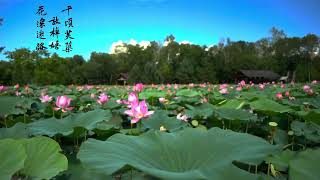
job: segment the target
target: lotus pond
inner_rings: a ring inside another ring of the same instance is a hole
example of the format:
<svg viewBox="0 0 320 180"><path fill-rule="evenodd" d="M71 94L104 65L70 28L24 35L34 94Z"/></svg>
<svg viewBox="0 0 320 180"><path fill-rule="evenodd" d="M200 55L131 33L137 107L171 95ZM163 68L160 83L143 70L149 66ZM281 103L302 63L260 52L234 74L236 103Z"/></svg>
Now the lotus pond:
<svg viewBox="0 0 320 180"><path fill-rule="evenodd" d="M0 180L34 179L79 180L133 179L206 179L229 180L269 179L312 180L320 179L320 84L316 81L304 84L292 83L288 84L276 83L253 84L242 81L238 84L200 84L178 85L174 84L160 85L110 86L50 86L42 87L29 85L8 87L0 86Z"/></svg>

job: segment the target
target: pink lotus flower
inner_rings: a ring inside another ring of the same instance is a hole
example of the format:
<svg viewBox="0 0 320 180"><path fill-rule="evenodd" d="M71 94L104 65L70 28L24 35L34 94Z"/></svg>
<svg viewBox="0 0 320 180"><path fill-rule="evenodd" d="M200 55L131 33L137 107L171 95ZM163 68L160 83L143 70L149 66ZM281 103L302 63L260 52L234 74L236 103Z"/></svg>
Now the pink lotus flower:
<svg viewBox="0 0 320 180"><path fill-rule="evenodd" d="M188 122L188 116L187 115L183 115L180 113L177 115L177 119L187 122Z"/></svg>
<svg viewBox="0 0 320 180"><path fill-rule="evenodd" d="M304 91L307 92L311 89L310 86L306 85L304 85L303 88Z"/></svg>
<svg viewBox="0 0 320 180"><path fill-rule="evenodd" d="M259 84L259 88L260 90L264 90L265 86L264 84Z"/></svg>
<svg viewBox="0 0 320 180"><path fill-rule="evenodd" d="M21 85L17 84L13 87L16 89L20 88L20 86Z"/></svg>
<svg viewBox="0 0 320 180"><path fill-rule="evenodd" d="M282 93L277 93L276 96L277 99L279 100L283 99Z"/></svg>
<svg viewBox="0 0 320 180"><path fill-rule="evenodd" d="M108 97L105 93L101 93L99 97L97 98L100 98L96 101L100 104L103 104L107 102L108 102Z"/></svg>
<svg viewBox="0 0 320 180"><path fill-rule="evenodd" d="M166 89L165 88L165 87L166 86L162 85L157 89L162 90Z"/></svg>
<svg viewBox="0 0 320 180"><path fill-rule="evenodd" d="M304 92L305 92L310 95L314 94L313 93L313 91L310 86L306 85L304 85L303 88Z"/></svg>
<svg viewBox="0 0 320 180"><path fill-rule="evenodd" d="M56 111L60 110L61 108L62 112L66 112L72 110L73 108L74 107L69 107L72 99L67 97L68 96L58 96L55 104L57 106L53 109Z"/></svg>
<svg viewBox="0 0 320 180"><path fill-rule="evenodd" d="M43 95L38 99L40 99L42 103L50 102L52 99L52 97L48 95Z"/></svg>
<svg viewBox="0 0 320 180"><path fill-rule="evenodd" d="M177 90L179 88L177 84L174 84L174 89Z"/></svg>
<svg viewBox="0 0 320 180"><path fill-rule="evenodd" d="M131 92L128 97L128 103L131 104L137 104L139 101L139 99L136 93L135 92Z"/></svg>
<svg viewBox="0 0 320 180"><path fill-rule="evenodd" d="M94 86L92 85L87 85L86 84L85 89L89 90L94 88Z"/></svg>
<svg viewBox="0 0 320 180"><path fill-rule="evenodd" d="M2 92L6 90L7 88L5 86L1 85L0 88L0 92Z"/></svg>
<svg viewBox="0 0 320 180"><path fill-rule="evenodd" d="M143 90L144 85L142 83L138 83L133 87L133 91L140 92Z"/></svg>
<svg viewBox="0 0 320 180"><path fill-rule="evenodd" d="M123 101L120 99L119 99L115 101L119 104L123 104Z"/></svg>
<svg viewBox="0 0 320 180"><path fill-rule="evenodd" d="M289 91L286 91L285 94L286 97L289 97L290 95Z"/></svg>
<svg viewBox="0 0 320 180"><path fill-rule="evenodd" d="M238 91L242 91L242 88L243 87L239 86L235 89Z"/></svg>
<svg viewBox="0 0 320 180"><path fill-rule="evenodd" d="M317 84L317 80L313 80L312 83L313 84Z"/></svg>
<svg viewBox="0 0 320 180"><path fill-rule="evenodd" d="M167 84L167 88L171 88L171 84Z"/></svg>
<svg viewBox="0 0 320 180"><path fill-rule="evenodd" d="M123 112L133 118L131 120L131 124L132 124L136 123L140 121L140 119L148 117L154 113L154 111L148 111L148 107L145 101L145 99L137 104L132 106L130 110L125 110L127 111Z"/></svg>
<svg viewBox="0 0 320 180"><path fill-rule="evenodd" d="M228 86L228 84L221 84L219 87L220 91L222 89L226 89Z"/></svg>
<svg viewBox="0 0 320 180"><path fill-rule="evenodd" d="M224 88L219 91L221 94L228 94L229 93L227 88Z"/></svg>
<svg viewBox="0 0 320 180"><path fill-rule="evenodd" d="M285 88L285 84L281 84L280 86L283 90Z"/></svg>
<svg viewBox="0 0 320 180"><path fill-rule="evenodd" d="M21 93L19 91L15 91L15 95L17 96L21 96Z"/></svg>
<svg viewBox="0 0 320 180"><path fill-rule="evenodd" d="M205 88L206 87L206 83L203 83L199 85L200 87Z"/></svg>
<svg viewBox="0 0 320 180"><path fill-rule="evenodd" d="M195 87L194 86L194 83L190 83L188 86L191 88Z"/></svg>
<svg viewBox="0 0 320 180"><path fill-rule="evenodd" d="M240 81L239 85L241 86L245 86L246 84L247 83L243 80L241 81Z"/></svg>

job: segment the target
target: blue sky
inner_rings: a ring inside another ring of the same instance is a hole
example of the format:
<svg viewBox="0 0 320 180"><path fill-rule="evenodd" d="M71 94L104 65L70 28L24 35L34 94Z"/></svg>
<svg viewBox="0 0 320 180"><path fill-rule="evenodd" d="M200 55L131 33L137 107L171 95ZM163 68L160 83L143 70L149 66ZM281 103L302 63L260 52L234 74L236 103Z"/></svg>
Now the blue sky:
<svg viewBox="0 0 320 180"><path fill-rule="evenodd" d="M47 12L46 21L57 15L63 21L68 16L60 11L70 5L74 8L70 13L74 23L73 34L73 51L69 53L62 52L62 48L56 52L63 57L79 54L88 59L92 51L101 52L108 52L112 43L119 40L127 40L134 39L138 41L147 40L163 41L167 35L172 34L176 37L177 41L187 40L196 44L207 45L216 44L220 39L229 37L233 40L239 40L254 41L269 36L269 29L274 26L282 29L290 36L301 36L311 33L320 34L320 1L314 0L203 0L82 0L0 0L0 17L4 17L4 24L0 28L0 46L6 46L7 52L16 48L26 47L34 50L38 41L36 37L37 28L36 21L40 18L35 14L39 5L45 6ZM51 25L47 23L46 33L47 37L46 44L53 40L49 35ZM64 42L64 30L61 25L60 43ZM5 59L5 55L0 55L0 59Z"/></svg>

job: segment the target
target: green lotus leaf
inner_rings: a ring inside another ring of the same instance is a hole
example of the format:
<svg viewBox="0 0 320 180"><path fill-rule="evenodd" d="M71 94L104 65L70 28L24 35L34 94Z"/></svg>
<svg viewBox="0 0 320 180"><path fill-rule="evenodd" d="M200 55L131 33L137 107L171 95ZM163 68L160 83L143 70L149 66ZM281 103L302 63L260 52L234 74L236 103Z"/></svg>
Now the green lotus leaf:
<svg viewBox="0 0 320 180"><path fill-rule="evenodd" d="M320 176L319 166L320 154L320 149L310 150L312 149L308 149L304 151L299 153L296 158L289 162L289 179L294 180L299 180L303 179L310 180L318 180Z"/></svg>
<svg viewBox="0 0 320 180"><path fill-rule="evenodd" d="M9 138L16 139L21 138L25 138L29 136L29 132L27 128L27 125L23 123L17 122L13 127L7 128L0 128L0 139Z"/></svg>
<svg viewBox="0 0 320 180"><path fill-rule="evenodd" d="M157 111L152 115L148 118L142 120L142 123L145 128L147 128L155 130L159 130L161 126L162 126L169 131L174 131L187 126L189 124L187 123L177 119L176 117L169 117L166 111L158 110L160 111Z"/></svg>
<svg viewBox="0 0 320 180"><path fill-rule="evenodd" d="M27 157L26 153L22 144L15 140L11 139L2 139L4 140L0 140L0 179L3 180L11 180L12 175L24 167L24 162Z"/></svg>
<svg viewBox="0 0 320 180"><path fill-rule="evenodd" d="M313 122L318 124L319 126L320 124L320 110L318 109L312 109L314 110L306 111L300 111L296 112L296 114L304 119L304 120Z"/></svg>
<svg viewBox="0 0 320 180"><path fill-rule="evenodd" d="M251 113L241 109L236 109L222 108L218 108L214 110L216 116L222 119L233 120L250 121L258 121L257 116Z"/></svg>
<svg viewBox="0 0 320 180"><path fill-rule="evenodd" d="M176 96L180 96L191 97L199 96L202 94L198 92L198 91L186 89L180 89L182 90L178 90L176 94Z"/></svg>
<svg viewBox="0 0 320 180"><path fill-rule="evenodd" d="M243 106L245 105L245 101L244 100L232 99L230 100L228 100L224 102L219 106L217 107L226 108L235 109L239 109Z"/></svg>
<svg viewBox="0 0 320 180"><path fill-rule="evenodd" d="M74 128L79 127L80 127L84 128L88 130L92 130L96 128L97 127L97 123L110 120L112 116L110 110L106 110L96 109L98 110L91 111L84 113L71 114L65 118L61 119L52 118L43 120L36 121L27 125L32 135L46 135L50 137L51 137L57 134L61 134L65 136L72 134L74 130Z"/></svg>
<svg viewBox="0 0 320 180"><path fill-rule="evenodd" d="M4 116L7 115L11 114L18 110L16 107L17 104L23 100L23 98L19 97L4 96L0 96L0 115Z"/></svg>
<svg viewBox="0 0 320 180"><path fill-rule="evenodd" d="M144 91L139 94L139 98L142 99L158 98L165 97L166 95L166 91L151 90L148 90Z"/></svg>
<svg viewBox="0 0 320 180"><path fill-rule="evenodd" d="M60 172L66 170L68 166L68 160L64 155L60 153L62 151L58 143L50 138L46 137L33 137L35 138L19 140L23 144L27 157L24 163L24 167L21 171L21 173L30 177L33 177L37 179L49 179L55 176Z"/></svg>
<svg viewBox="0 0 320 180"><path fill-rule="evenodd" d="M320 126L316 124L311 122L307 122L307 123L297 121L293 121L291 124L291 128L295 135L298 136L305 136L306 139L316 143L320 143Z"/></svg>
<svg viewBox="0 0 320 180"><path fill-rule="evenodd" d="M185 114L192 118L207 118L213 115L214 110L214 106L212 104L208 103L204 103L198 106L186 106L190 109L186 111Z"/></svg>
<svg viewBox="0 0 320 180"><path fill-rule="evenodd" d="M272 100L264 98L261 98L259 99L249 103L252 109L259 111L261 111L269 113L283 113L292 111L292 109L291 109L287 106L282 105Z"/></svg>
<svg viewBox="0 0 320 180"><path fill-rule="evenodd" d="M69 160L68 169L68 170L62 173L65 174L68 178L70 180L108 180L113 180L115 179L111 176L100 173L96 173L85 168L83 168L82 164L79 162L70 162Z"/></svg>
<svg viewBox="0 0 320 180"><path fill-rule="evenodd" d="M78 154L78 157L86 168L110 175L118 171L127 165L131 166L152 176L164 179L252 179L256 179L257 175L248 172L239 168L232 163L236 161L253 165L261 163L267 156L276 152L277 148L261 138L252 135L214 128L207 130L190 129L169 133L157 131L150 131L140 136L131 136L120 134L115 134L106 141L102 141L91 139L83 143Z"/></svg>

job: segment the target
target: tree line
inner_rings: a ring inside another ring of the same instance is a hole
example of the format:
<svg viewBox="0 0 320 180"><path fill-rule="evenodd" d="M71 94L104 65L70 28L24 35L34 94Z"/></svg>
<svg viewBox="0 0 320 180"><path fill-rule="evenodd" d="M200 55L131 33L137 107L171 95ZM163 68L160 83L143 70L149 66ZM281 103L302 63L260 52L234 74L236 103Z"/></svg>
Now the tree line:
<svg viewBox="0 0 320 180"><path fill-rule="evenodd" d="M10 61L0 61L0 84L36 84L40 85L59 84L117 84L120 73L128 73L128 83L141 82L150 84L155 83L196 83L209 82L213 83L232 82L237 78L237 72L242 69L261 70L271 70L281 75L285 75L290 72L295 74L295 81L309 81L315 79L320 79L320 57L319 53L320 41L320 37L314 34L308 34L302 37L289 37L281 30L272 27L270 33L270 37L263 38L255 42L224 40L215 45L209 47L192 44L183 44L176 42L175 37L172 35L165 37L165 44L154 41L153 40L147 48L137 45L125 44L126 51L111 54L103 52L92 52L89 60L85 61L81 55L76 55L72 57L64 58L55 53L51 54L46 51L33 51L26 48L20 48L13 51L7 51L3 52Z"/></svg>

